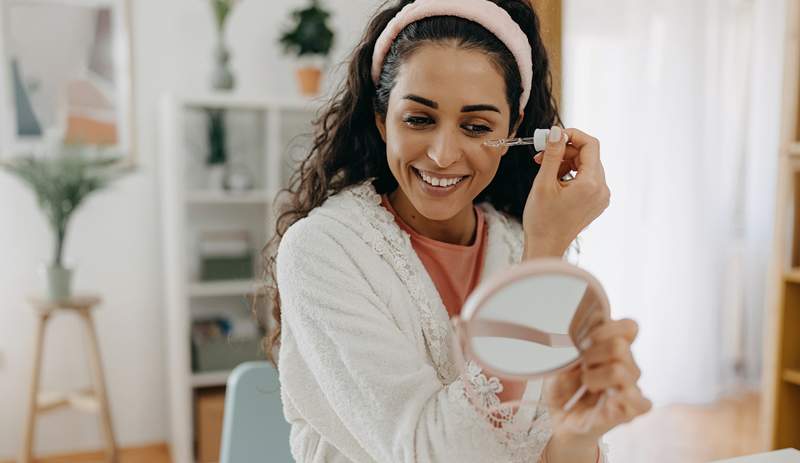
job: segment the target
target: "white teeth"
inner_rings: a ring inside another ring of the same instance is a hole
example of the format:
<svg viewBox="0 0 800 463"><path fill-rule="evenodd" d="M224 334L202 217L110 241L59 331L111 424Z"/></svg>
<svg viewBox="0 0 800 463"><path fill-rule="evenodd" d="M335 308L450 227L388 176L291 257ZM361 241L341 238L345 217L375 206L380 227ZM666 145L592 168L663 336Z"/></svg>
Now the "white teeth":
<svg viewBox="0 0 800 463"><path fill-rule="evenodd" d="M425 182L435 186L447 187L455 184L461 181L464 177L453 178L449 179L442 179L429 176L423 173L418 171L420 175Z"/></svg>

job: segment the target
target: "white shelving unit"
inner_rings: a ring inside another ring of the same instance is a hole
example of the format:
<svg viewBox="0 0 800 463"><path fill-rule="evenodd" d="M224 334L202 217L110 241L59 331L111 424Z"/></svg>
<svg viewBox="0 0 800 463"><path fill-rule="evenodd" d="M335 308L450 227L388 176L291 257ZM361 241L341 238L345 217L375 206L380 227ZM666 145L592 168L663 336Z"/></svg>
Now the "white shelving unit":
<svg viewBox="0 0 800 463"><path fill-rule="evenodd" d="M194 394L198 388L225 386L229 371L192 372L190 337L192 320L227 311L247 311L243 299L261 284L257 279L206 282L198 280L194 243L197 231L210 227L235 225L247 230L254 241L255 250L259 252L274 231L273 204L277 191L285 185L298 157L307 153L309 139L297 136L311 134L311 121L318 106L316 102L221 94L165 95L161 101L159 125L160 191L162 221L163 265L165 276L165 324L166 330L168 394L171 436L170 443L173 462L195 462L194 409ZM254 180L254 188L245 192L227 192L205 188L204 161L207 150L204 109L226 109L227 152L235 161L246 165Z"/></svg>

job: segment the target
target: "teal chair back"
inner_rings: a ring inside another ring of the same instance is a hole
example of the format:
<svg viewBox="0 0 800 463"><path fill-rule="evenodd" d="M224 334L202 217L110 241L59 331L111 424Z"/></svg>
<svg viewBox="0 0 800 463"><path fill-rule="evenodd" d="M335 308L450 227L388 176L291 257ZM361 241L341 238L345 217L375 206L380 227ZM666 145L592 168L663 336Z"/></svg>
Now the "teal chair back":
<svg viewBox="0 0 800 463"><path fill-rule="evenodd" d="M222 437L220 455L220 463L246 463L263 462L276 463L293 462L289 444L290 425L286 422L283 414L278 373L272 365L265 361L240 363L232 372L227 380Z"/></svg>

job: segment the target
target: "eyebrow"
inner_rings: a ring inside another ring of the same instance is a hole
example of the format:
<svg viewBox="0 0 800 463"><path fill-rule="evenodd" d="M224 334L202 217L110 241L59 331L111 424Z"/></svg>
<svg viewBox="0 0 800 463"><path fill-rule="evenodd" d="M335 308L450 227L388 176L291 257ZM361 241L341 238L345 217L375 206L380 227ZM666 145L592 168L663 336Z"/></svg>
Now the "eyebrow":
<svg viewBox="0 0 800 463"><path fill-rule="evenodd" d="M466 105L461 108L461 112L493 111L499 113L501 112L496 106L487 104L477 104L475 105ZM403 99L411 100L434 109L438 109L438 103L432 100L413 94L408 94L403 97Z"/></svg>

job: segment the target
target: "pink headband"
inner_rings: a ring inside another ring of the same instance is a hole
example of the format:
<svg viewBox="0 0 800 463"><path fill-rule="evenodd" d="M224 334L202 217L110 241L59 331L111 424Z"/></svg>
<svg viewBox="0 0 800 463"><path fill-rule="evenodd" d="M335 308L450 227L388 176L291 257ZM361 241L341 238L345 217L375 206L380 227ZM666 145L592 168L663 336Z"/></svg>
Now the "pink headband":
<svg viewBox="0 0 800 463"><path fill-rule="evenodd" d="M518 65L522 81L523 92L520 98L520 111L524 108L529 98L532 84L532 61L530 45L526 36L519 26L506 11L493 2L485 0L418 0L407 5L388 23L376 42L373 54L371 72L373 81L377 85L386 55L398 34L407 26L415 21L434 16L454 16L472 21L482 26L495 35L512 53Z"/></svg>

